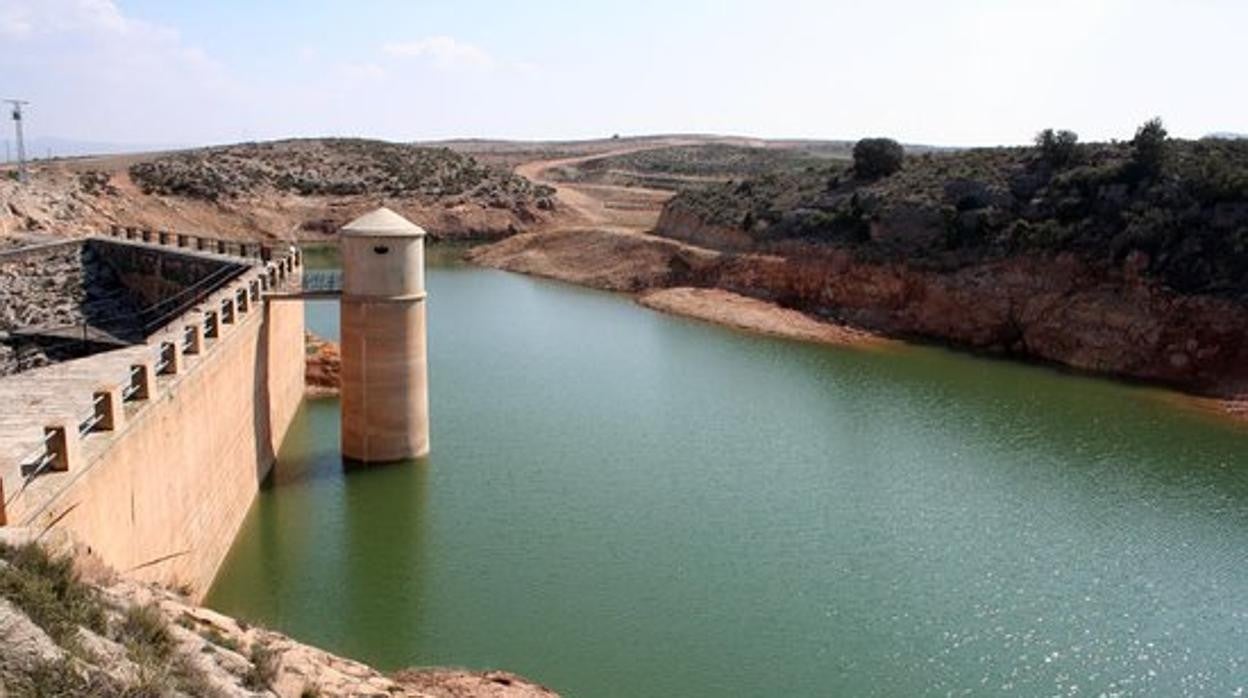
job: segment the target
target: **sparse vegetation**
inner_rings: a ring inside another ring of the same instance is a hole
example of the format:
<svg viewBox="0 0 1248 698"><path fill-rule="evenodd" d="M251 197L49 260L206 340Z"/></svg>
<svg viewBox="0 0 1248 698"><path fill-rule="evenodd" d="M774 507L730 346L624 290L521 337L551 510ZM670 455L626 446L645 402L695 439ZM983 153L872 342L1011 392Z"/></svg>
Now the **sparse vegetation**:
<svg viewBox="0 0 1248 698"><path fill-rule="evenodd" d="M125 644L132 657L141 664L166 659L171 653L174 647L174 641L166 622L158 609L154 605L132 606L126 610L117 632L119 640Z"/></svg>
<svg viewBox="0 0 1248 698"><path fill-rule="evenodd" d="M106 623L104 609L94 590L79 581L70 560L51 556L41 547L33 543L18 547L0 546L0 556L7 564L0 566L0 594L20 609L59 644L70 643L78 627L85 627L96 632L104 632Z"/></svg>
<svg viewBox="0 0 1248 698"><path fill-rule="evenodd" d="M35 543L17 547L0 546L0 594L40 627L66 653L60 660L38 661L20 670L10 665L0 672L0 684L14 696L161 696L179 692L184 695L209 696L215 693L200 670L186 657L176 652L177 644L166 621L156 605L134 605L121 611L111 610L95 589L77 579L71 559L51 555ZM88 663L94 655L79 645L79 628L84 628L104 638L121 644L138 671L134 683L127 685Z"/></svg>
<svg viewBox="0 0 1248 698"><path fill-rule="evenodd" d="M359 139L318 139L245 144L177 153L133 165L129 175L146 193L214 201L237 198L270 191L308 196L351 196L358 195L405 196L439 200L459 197L496 208L549 207L553 191L503 170L482 164L470 156L444 148L426 148L409 145Z"/></svg>
<svg viewBox="0 0 1248 698"><path fill-rule="evenodd" d="M715 182L749 177L771 172L797 170L825 165L831 160L848 158L848 147L843 151L822 151L816 155L802 148L752 147L724 144L706 144L659 148L597 158L553 171L554 178L562 181L630 186L643 186L681 190Z"/></svg>
<svg viewBox="0 0 1248 698"><path fill-rule="evenodd" d="M59 660L37 662L22 672L3 672L0 676L0 685L7 695L17 698L36 698L84 696L103 698L136 698L142 694L118 683L99 673L92 674L81 667L69 656Z"/></svg>
<svg viewBox="0 0 1248 698"><path fill-rule="evenodd" d="M205 640L215 646L237 653L241 653L241 647L237 641L229 637L224 635L214 628L211 628L200 634Z"/></svg>
<svg viewBox="0 0 1248 698"><path fill-rule="evenodd" d="M745 230L761 249L797 242L851 248L866 259L899 260L930 268L948 269L1014 254L1074 252L1089 260L1117 266L1132 252L1143 254L1144 272L1177 290L1248 298L1248 142L1241 140L1170 140L1158 121L1143 126L1135 140L1127 143L1078 144L1073 134L1038 138L1037 147L976 149L946 153L924 153L906 158L905 167L889 176L865 182L834 166L773 173L681 193L667 206L712 224Z"/></svg>
<svg viewBox="0 0 1248 698"><path fill-rule="evenodd" d="M253 690L263 690L271 687L276 678L278 669L277 658L272 649L265 642L257 641L252 644L250 651L251 668L244 678L244 685Z"/></svg>

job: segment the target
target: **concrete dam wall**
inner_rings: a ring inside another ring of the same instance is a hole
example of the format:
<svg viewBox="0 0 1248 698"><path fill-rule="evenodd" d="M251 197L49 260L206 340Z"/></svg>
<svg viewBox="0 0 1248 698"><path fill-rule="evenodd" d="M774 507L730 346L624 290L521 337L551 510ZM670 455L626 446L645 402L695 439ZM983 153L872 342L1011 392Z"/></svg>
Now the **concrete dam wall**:
<svg viewBox="0 0 1248 698"><path fill-rule="evenodd" d="M260 259L242 256L249 251L188 237L148 233L149 242L92 238L83 243L108 267L136 305L157 311L139 315L140 343L24 371L0 380L0 488L3 492L0 524L67 529L113 567L133 577L188 589L197 600L205 593L234 538L304 395L304 309L299 301L266 302L266 294L299 284L300 260L297 250L276 258L268 250Z"/></svg>

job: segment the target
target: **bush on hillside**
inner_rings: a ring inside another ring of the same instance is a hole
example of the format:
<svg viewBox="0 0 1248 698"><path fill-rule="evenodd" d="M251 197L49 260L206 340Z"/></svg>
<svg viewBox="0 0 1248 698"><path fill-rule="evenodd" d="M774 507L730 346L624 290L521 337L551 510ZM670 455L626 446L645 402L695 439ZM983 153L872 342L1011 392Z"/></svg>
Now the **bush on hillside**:
<svg viewBox="0 0 1248 698"><path fill-rule="evenodd" d="M904 149L897 141L887 138L868 138L858 141L855 145L853 151L854 172L861 179L876 179L890 175L900 170L904 159Z"/></svg>
<svg viewBox="0 0 1248 698"><path fill-rule="evenodd" d="M1035 142L1043 160L1055 168L1062 168L1075 163L1080 159L1080 148L1078 142L1078 135L1072 131L1068 130L1055 131L1049 127L1036 135Z"/></svg>
<svg viewBox="0 0 1248 698"><path fill-rule="evenodd" d="M1142 125L1137 131L1132 142L1134 164L1147 175L1154 176L1160 172L1165 162L1166 156L1168 134L1160 118L1153 118Z"/></svg>

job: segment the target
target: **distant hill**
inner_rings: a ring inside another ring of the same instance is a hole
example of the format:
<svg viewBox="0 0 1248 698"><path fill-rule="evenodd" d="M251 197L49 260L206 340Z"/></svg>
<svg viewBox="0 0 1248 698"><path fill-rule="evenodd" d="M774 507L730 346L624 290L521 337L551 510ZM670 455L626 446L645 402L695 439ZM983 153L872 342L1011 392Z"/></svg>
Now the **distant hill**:
<svg viewBox="0 0 1248 698"><path fill-rule="evenodd" d="M180 149L187 146L178 144L164 144L146 143L142 144L79 140L55 137L34 137L26 140L26 155L31 160L54 158L142 153ZM3 139L7 147L9 159L14 161L17 155L15 141L10 136Z"/></svg>
<svg viewBox="0 0 1248 698"><path fill-rule="evenodd" d="M276 191L304 196L357 196L361 195L412 196L439 199L461 197L499 208L518 208L530 205L549 209L551 191L515 175L477 162L474 158L445 148L430 148L372 140L331 138L323 139L300 139L205 148L172 153L130 166L129 174L145 193L213 201Z"/></svg>
<svg viewBox="0 0 1248 698"><path fill-rule="evenodd" d="M716 142L694 145L679 145L608 155L555 168L547 174L558 181L626 186L638 186L678 190L773 172L820 167L834 160L849 161L853 144L849 142L810 142L786 141L747 146Z"/></svg>
<svg viewBox="0 0 1248 698"><path fill-rule="evenodd" d="M114 154L34 161L29 185L20 187L11 173L0 173L0 237L14 232L96 230L115 224L170 230L198 230L241 238L301 236L318 240L334 234L346 221L384 202L439 238L496 239L540 225L556 215L553 190L458 151L371 140L328 138L263 142L139 154Z"/></svg>
<svg viewBox="0 0 1248 698"><path fill-rule="evenodd" d="M1248 139L1248 134L1229 132L1214 132L1205 136L1205 138L1231 140Z"/></svg>

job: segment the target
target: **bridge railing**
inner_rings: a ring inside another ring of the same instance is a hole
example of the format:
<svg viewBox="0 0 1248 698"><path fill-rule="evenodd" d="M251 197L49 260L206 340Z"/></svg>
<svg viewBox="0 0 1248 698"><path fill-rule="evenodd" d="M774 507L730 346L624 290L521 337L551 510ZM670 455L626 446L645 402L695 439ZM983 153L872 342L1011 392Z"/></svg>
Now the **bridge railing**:
<svg viewBox="0 0 1248 698"><path fill-rule="evenodd" d="M187 233L130 226L112 225L103 236L119 239L235 257L257 259L266 262L294 255L302 265L302 252L296 245L279 243L270 241L253 241L228 239L194 233Z"/></svg>

